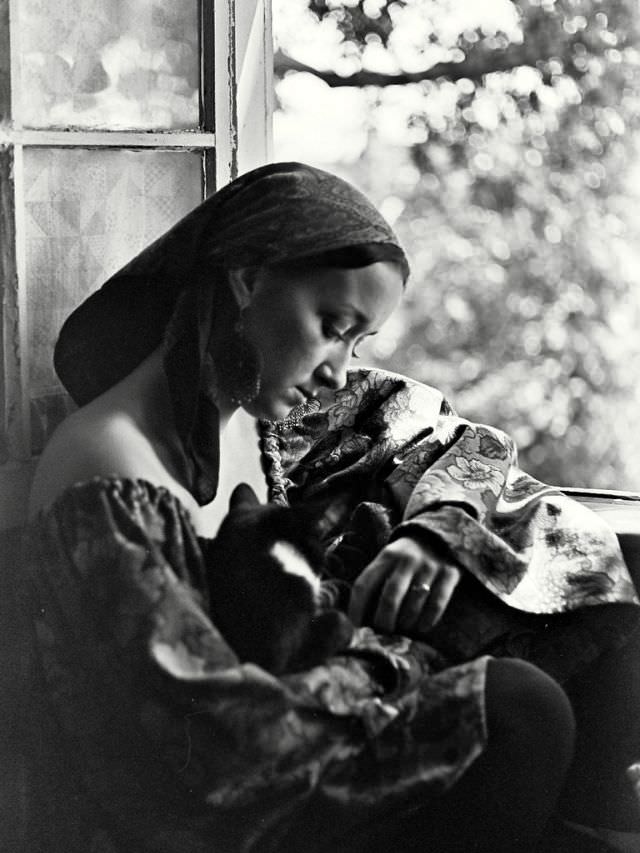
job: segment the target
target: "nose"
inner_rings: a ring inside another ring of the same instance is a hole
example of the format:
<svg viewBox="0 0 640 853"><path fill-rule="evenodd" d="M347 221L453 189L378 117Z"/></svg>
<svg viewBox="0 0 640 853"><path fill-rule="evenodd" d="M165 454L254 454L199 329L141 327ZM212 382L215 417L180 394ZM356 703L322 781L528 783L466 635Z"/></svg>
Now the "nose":
<svg viewBox="0 0 640 853"><path fill-rule="evenodd" d="M346 385L347 377L347 370L349 362L349 357L347 354L344 358L328 360L319 365L315 372L315 377L323 386L335 391L339 390Z"/></svg>

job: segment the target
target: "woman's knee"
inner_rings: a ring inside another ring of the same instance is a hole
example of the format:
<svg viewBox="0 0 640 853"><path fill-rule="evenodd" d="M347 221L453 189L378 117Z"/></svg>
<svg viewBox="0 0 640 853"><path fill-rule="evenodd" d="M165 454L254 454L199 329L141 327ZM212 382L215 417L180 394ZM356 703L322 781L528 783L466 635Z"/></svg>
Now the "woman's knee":
<svg viewBox="0 0 640 853"><path fill-rule="evenodd" d="M488 664L486 698L487 724L490 742L500 739L511 747L529 752L539 763L545 760L559 770L566 770L572 760L575 735L575 719L568 697L557 682L541 670L526 661L514 659L493 659Z"/></svg>
<svg viewBox="0 0 640 853"><path fill-rule="evenodd" d="M504 853L516 850L532 850L556 805L573 755L574 719L570 704L562 688L551 678L531 664L515 659L491 659L488 664L485 694L488 740L485 752L471 767L447 796L449 826L445 828L444 838L449 842L433 849Z"/></svg>

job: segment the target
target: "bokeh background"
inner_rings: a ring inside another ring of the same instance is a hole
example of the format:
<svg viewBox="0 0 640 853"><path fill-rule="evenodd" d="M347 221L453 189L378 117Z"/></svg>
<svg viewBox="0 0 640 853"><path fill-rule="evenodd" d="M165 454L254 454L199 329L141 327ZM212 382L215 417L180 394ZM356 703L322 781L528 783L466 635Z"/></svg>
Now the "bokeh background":
<svg viewBox="0 0 640 853"><path fill-rule="evenodd" d="M276 84L275 158L304 160L343 175L367 192L399 232L412 261L413 276L403 307L362 355L364 360L440 387L463 417L501 427L516 439L522 467L548 483L640 491L640 5L634 0L392 0L274 0Z"/></svg>

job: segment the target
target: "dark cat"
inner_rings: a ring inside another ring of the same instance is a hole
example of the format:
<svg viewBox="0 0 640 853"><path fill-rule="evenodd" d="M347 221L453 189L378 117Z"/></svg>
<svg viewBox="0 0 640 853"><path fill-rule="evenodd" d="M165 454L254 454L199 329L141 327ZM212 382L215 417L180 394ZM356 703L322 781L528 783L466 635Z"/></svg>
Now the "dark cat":
<svg viewBox="0 0 640 853"><path fill-rule="evenodd" d="M242 661L251 661L276 675L310 668L348 645L353 631L351 623L343 613L331 607L331 598L320 578L324 555L313 524L305 511L268 504L260 504L253 490L245 484L239 484L231 496L229 513L223 521L216 537L205 550L211 598L211 617L223 636Z"/></svg>

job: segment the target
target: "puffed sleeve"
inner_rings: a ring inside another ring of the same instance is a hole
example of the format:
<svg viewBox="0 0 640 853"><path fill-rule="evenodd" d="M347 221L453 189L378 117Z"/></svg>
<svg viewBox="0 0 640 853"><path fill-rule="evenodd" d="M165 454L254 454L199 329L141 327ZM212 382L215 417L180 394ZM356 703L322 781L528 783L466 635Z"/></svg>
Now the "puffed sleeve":
<svg viewBox="0 0 640 853"><path fill-rule="evenodd" d="M414 531L438 539L456 559L501 600L517 609L535 613L555 613L588 605L616 602L638 603L634 587L613 531L603 520L584 506L519 470L514 442L503 432L488 426L471 423L453 415L439 416L431 434L402 451L388 482L402 510L402 520L394 532L394 538Z"/></svg>
<svg viewBox="0 0 640 853"><path fill-rule="evenodd" d="M140 481L98 479L69 489L28 531L29 598L37 669L46 703L39 713L56 721L56 736L37 746L40 768L52 761L51 778L75 777L79 791L76 808L92 802L127 850L184 851L279 851L292 844L289 834L299 831L309 851L324 844L332 832L344 832L398 807L433 797L454 783L485 746L484 699L485 658L447 669L427 647L399 638L384 641L366 630L360 631L354 648L312 670L279 679L249 663L241 665L208 616L207 604L216 589L207 589L200 547L187 515L169 492Z"/></svg>

